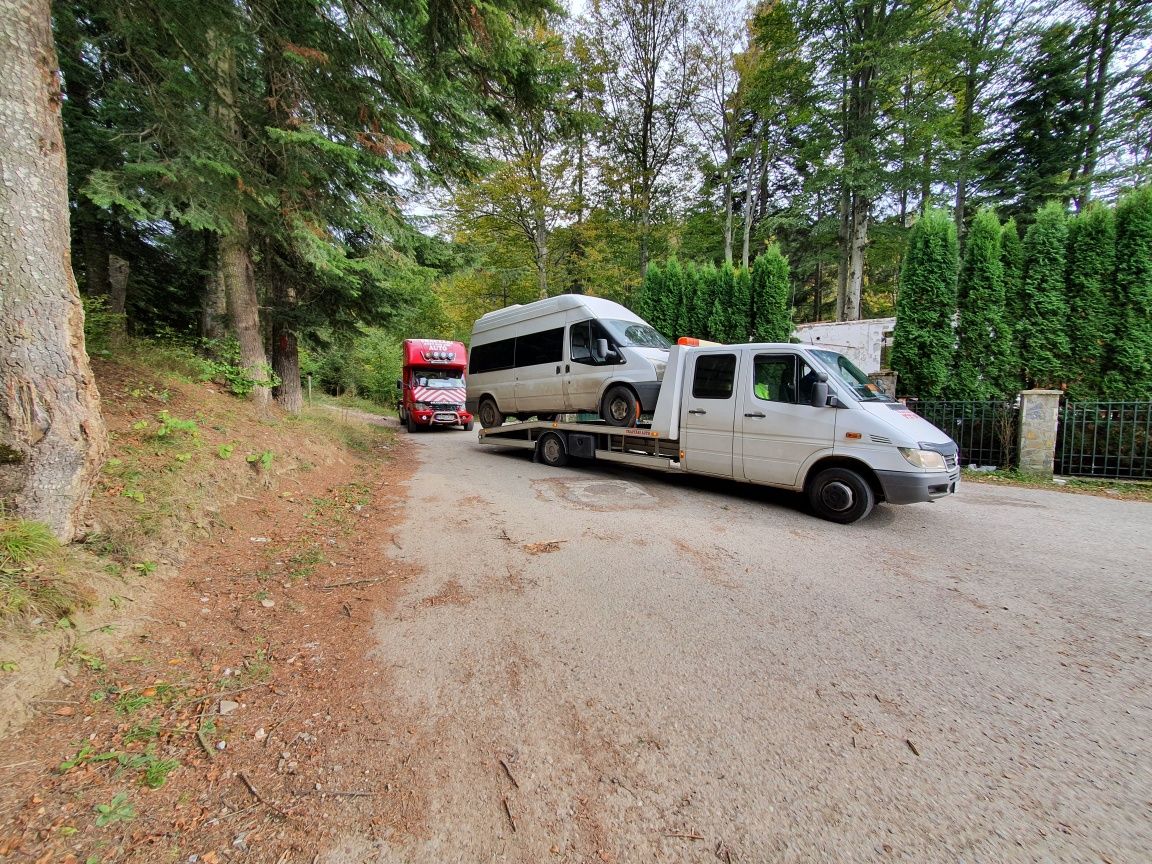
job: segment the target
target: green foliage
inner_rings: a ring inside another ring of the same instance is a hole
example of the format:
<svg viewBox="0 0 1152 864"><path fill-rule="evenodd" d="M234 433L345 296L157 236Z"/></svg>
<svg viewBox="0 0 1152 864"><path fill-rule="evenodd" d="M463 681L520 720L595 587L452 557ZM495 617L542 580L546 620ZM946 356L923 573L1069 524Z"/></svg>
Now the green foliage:
<svg viewBox="0 0 1152 864"><path fill-rule="evenodd" d="M968 234L958 282L958 304L957 349L948 393L952 398L966 400L987 400L1005 397L1014 390L1013 348L1012 332L1005 319L1003 273L1001 242L1002 229L994 211L985 209L978 213Z"/></svg>
<svg viewBox="0 0 1152 864"><path fill-rule="evenodd" d="M94 809L97 814L96 827L105 827L120 821L131 821L136 815L134 808L128 800L127 793L122 792L116 794L108 804L97 804Z"/></svg>
<svg viewBox="0 0 1152 864"><path fill-rule="evenodd" d="M1068 228L1066 214L1062 205L1054 202L1042 208L1024 238L1024 270L1022 296L1022 317L1018 323L1018 335L1025 376L1030 387L1058 388L1066 379L1070 348L1067 334L1068 306L1065 297L1065 269Z"/></svg>
<svg viewBox="0 0 1152 864"><path fill-rule="evenodd" d="M1105 356L1115 338L1122 308L1114 294L1113 274L1115 269L1115 221L1112 209L1094 204L1070 221L1067 250L1067 281L1066 294L1069 308L1068 331L1071 353L1068 371L1070 395L1075 398L1096 397L1102 394Z"/></svg>
<svg viewBox="0 0 1152 864"><path fill-rule="evenodd" d="M274 453L268 449L259 453L251 453L246 456L246 461L250 464L256 465L260 469L264 471L270 470L274 460Z"/></svg>
<svg viewBox="0 0 1152 864"><path fill-rule="evenodd" d="M900 392L922 398L939 397L945 388L952 363L955 341L952 324L957 302L957 239L954 224L947 214L934 210L927 213L913 226L901 272L891 365L899 375Z"/></svg>
<svg viewBox="0 0 1152 864"><path fill-rule="evenodd" d="M688 264L685 271L686 277L684 299L684 306L682 314L682 335L697 338L707 338L708 326L708 319L711 313L711 279L716 267L712 265L701 266Z"/></svg>
<svg viewBox="0 0 1152 864"><path fill-rule="evenodd" d="M643 282L636 293L633 308L636 314L647 321L658 330L662 330L661 326L657 323L658 319L662 320L662 312L661 303L664 293L664 272L657 262L650 262L646 271Z"/></svg>
<svg viewBox="0 0 1152 864"><path fill-rule="evenodd" d="M735 306L735 271L732 265L725 264L711 270L715 280L711 291L712 307L708 320L708 338L715 341L726 343L734 342L733 335L737 328L736 319L739 313Z"/></svg>
<svg viewBox="0 0 1152 864"><path fill-rule="evenodd" d="M661 303L661 317L662 325L655 328L675 341L683 330L684 308L684 298L687 288L687 279L684 269L676 259L671 259L667 264L664 274L663 295Z"/></svg>
<svg viewBox="0 0 1152 864"><path fill-rule="evenodd" d="M792 323L789 307L789 265L778 244L772 243L753 263L751 275L752 310L752 339L758 342L785 342L791 337Z"/></svg>
<svg viewBox="0 0 1152 864"><path fill-rule="evenodd" d="M60 545L48 526L42 523L28 520L12 520L2 519L0 523L0 570L10 570L24 567L55 554Z"/></svg>
<svg viewBox="0 0 1152 864"><path fill-rule="evenodd" d="M748 341L752 331L751 321L752 311L752 295L750 270L738 267L735 272L733 283L732 303L729 312L729 341L734 343Z"/></svg>
<svg viewBox="0 0 1152 864"><path fill-rule="evenodd" d="M1116 257L1115 290L1122 316L1107 374L1106 387L1108 393L1116 398L1135 400L1152 400L1152 186L1145 186L1121 198L1116 211Z"/></svg>
<svg viewBox="0 0 1152 864"><path fill-rule="evenodd" d="M369 328L355 338L344 337L327 347L316 352L316 373L324 390L335 395L348 394L368 399L377 404L387 406L395 405L397 396L395 382L400 378L402 369L402 338L380 328Z"/></svg>

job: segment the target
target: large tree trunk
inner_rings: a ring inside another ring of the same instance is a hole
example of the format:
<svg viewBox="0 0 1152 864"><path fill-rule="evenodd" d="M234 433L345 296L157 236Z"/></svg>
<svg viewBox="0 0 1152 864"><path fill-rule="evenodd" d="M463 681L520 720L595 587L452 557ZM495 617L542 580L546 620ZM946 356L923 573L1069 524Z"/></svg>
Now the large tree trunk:
<svg viewBox="0 0 1152 864"><path fill-rule="evenodd" d="M274 393L277 404L290 413L297 414L301 412L303 404L297 335L285 323L277 321L272 326L272 345L273 369L279 381Z"/></svg>
<svg viewBox="0 0 1152 864"><path fill-rule="evenodd" d="M843 314L840 320L848 321L859 320L861 312L861 301L869 218L869 202L862 194L854 194L852 199L848 269L848 278L844 300Z"/></svg>
<svg viewBox="0 0 1152 864"><path fill-rule="evenodd" d="M81 198L77 206L77 225L83 257L85 292L90 297L104 296L109 294L109 244L105 228L96 211L95 205Z"/></svg>
<svg viewBox="0 0 1152 864"><path fill-rule="evenodd" d="M210 340L221 339L226 335L228 315L226 297L218 263L218 248L216 235L204 231L203 269L205 276L202 294L201 307L200 333L202 338Z"/></svg>
<svg viewBox="0 0 1152 864"><path fill-rule="evenodd" d="M0 289L0 504L6 512L47 523L62 540L73 539L106 450L106 433L99 406L99 397L84 347L83 312L71 267L67 175L61 123L59 76L51 26L49 0L8 0L0 5Z"/></svg>
<svg viewBox="0 0 1152 864"><path fill-rule="evenodd" d="M126 314L127 287L130 274L130 266L129 261L111 254L108 258L109 312L122 316Z"/></svg>
<svg viewBox="0 0 1152 864"><path fill-rule="evenodd" d="M232 213L233 231L220 237L218 249L219 277L224 288L231 327L239 342L241 363L249 378L256 383L249 398L263 410L269 406L271 398L268 382L268 363L259 322L259 302L250 254L246 217L242 209Z"/></svg>

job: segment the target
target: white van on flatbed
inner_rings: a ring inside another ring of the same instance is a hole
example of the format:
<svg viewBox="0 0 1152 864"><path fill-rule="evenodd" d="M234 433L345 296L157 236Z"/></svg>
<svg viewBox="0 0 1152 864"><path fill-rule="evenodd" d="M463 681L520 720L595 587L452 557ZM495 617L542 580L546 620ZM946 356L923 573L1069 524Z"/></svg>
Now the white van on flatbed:
<svg viewBox="0 0 1152 864"><path fill-rule="evenodd" d="M471 336L466 406L486 428L500 426L506 418L522 419L533 416L543 419L566 413L593 413L610 424L623 427L633 425L640 414L654 411L670 345L665 337L625 307L605 299L578 295L562 295L527 304L512 306L486 314L475 322Z"/></svg>
<svg viewBox="0 0 1152 864"><path fill-rule="evenodd" d="M804 492L818 516L846 524L867 516L877 501L899 504L934 501L955 493L959 485L958 448L949 436L878 390L846 357L830 351L794 344L763 343L732 345L672 346L651 424L619 429L603 423L525 422L483 429L479 434L480 444L531 449L544 464L561 467L570 457L617 462L665 471L707 475Z"/></svg>

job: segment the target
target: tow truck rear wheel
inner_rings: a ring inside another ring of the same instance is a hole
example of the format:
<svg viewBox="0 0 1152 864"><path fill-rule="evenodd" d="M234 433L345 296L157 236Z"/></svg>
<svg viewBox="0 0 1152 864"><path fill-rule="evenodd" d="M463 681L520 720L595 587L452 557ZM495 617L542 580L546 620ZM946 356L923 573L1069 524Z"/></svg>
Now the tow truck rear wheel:
<svg viewBox="0 0 1152 864"><path fill-rule="evenodd" d="M489 397L485 397L480 403L478 407L477 414L482 427L487 428L497 427L503 424L504 420L504 416L493 399Z"/></svg>
<svg viewBox="0 0 1152 864"><path fill-rule="evenodd" d="M537 445L537 452L539 461L551 467L564 467L568 461L568 456L565 444L561 436L554 433L548 433L540 438Z"/></svg>
<svg viewBox="0 0 1152 864"><path fill-rule="evenodd" d="M618 385L611 388L606 394L602 402L601 413L602 418L610 425L618 427L629 427L635 425L638 416L637 409L638 405L636 395L627 387Z"/></svg>
<svg viewBox="0 0 1152 864"><path fill-rule="evenodd" d="M868 481L854 470L833 466L822 471L813 478L808 485L808 497L813 510L822 518L841 524L849 524L862 519L870 513L875 503L875 495Z"/></svg>

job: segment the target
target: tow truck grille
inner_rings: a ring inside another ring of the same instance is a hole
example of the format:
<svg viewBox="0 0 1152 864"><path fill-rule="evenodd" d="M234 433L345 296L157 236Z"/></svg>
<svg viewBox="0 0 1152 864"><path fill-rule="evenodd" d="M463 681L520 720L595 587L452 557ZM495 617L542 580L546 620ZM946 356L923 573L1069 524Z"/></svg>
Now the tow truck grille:
<svg viewBox="0 0 1152 864"><path fill-rule="evenodd" d="M464 410L464 405L456 403L429 403L432 410L441 411L460 411Z"/></svg>

